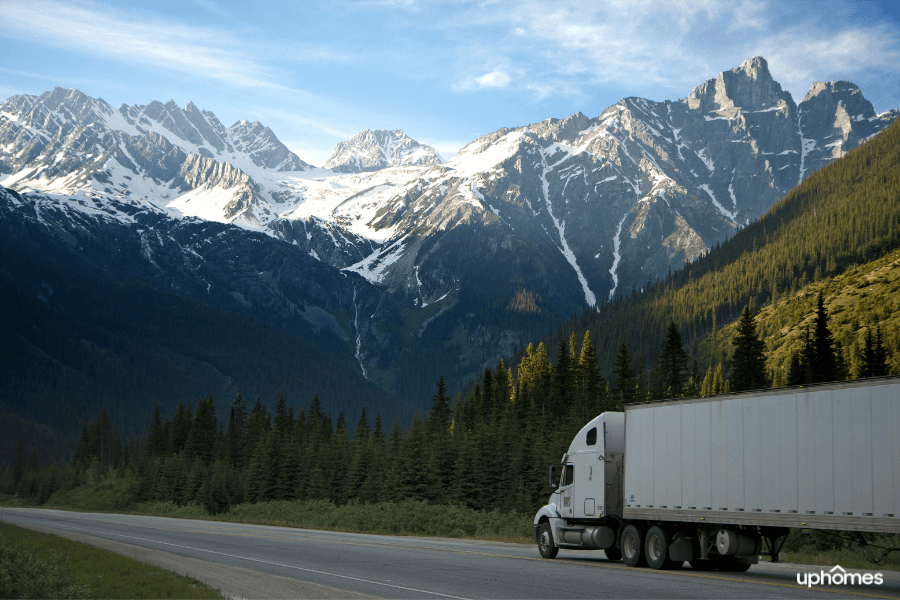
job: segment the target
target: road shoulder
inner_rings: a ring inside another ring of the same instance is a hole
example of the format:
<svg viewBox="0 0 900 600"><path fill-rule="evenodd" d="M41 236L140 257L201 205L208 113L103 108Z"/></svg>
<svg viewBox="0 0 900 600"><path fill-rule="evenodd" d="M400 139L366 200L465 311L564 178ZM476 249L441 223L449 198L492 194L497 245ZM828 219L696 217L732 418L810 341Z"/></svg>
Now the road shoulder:
<svg viewBox="0 0 900 600"><path fill-rule="evenodd" d="M88 535L38 526L19 524L24 527L85 543L198 580L218 590L226 597L238 599L264 598L269 599L358 599L378 597L285 577L267 574L238 567L233 567L199 559Z"/></svg>

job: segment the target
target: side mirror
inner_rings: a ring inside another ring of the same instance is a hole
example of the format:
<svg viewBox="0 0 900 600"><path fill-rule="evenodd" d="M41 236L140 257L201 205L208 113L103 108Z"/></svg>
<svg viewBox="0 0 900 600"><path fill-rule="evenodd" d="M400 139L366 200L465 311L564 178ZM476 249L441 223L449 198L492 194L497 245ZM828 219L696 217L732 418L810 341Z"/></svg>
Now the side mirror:
<svg viewBox="0 0 900 600"><path fill-rule="evenodd" d="M560 465L555 464L550 466L549 475L549 485L550 489L557 489L559 477L557 473L557 467Z"/></svg>

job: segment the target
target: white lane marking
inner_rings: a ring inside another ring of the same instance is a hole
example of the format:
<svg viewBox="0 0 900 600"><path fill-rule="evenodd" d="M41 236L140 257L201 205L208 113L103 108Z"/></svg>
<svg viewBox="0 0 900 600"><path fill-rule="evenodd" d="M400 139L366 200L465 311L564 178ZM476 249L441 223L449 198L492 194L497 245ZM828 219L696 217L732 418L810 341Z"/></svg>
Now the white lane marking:
<svg viewBox="0 0 900 600"><path fill-rule="evenodd" d="M298 566L229 554L221 552L197 548L121 534L100 531L64 525L56 524L57 527L92 533L96 537L97 533L170 546L202 552L210 553L238 559L284 567L319 574L394 588L459 600L469 600L465 598L424 590L390 584L306 568Z"/></svg>

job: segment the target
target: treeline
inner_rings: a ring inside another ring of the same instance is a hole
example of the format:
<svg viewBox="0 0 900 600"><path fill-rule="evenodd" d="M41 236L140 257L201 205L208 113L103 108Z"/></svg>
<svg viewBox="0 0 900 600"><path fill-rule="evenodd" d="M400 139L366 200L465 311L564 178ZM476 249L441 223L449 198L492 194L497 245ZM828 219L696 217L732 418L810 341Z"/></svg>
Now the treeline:
<svg viewBox="0 0 900 600"><path fill-rule="evenodd" d="M701 366L690 361L677 327L671 322L651 370L632 359L626 344L620 345L609 382L601 375L590 333L561 342L552 361L543 343L529 346L517 367L509 368L501 359L451 400L443 376L438 380L427 415L416 415L404 431L396 420L386 431L379 414L371 422L364 408L356 425L347 423L342 412L334 421L315 396L307 409L293 407L281 396L272 415L258 398L251 408L240 394L229 406L227 418L221 418L212 397L201 399L194 410L181 404L172 416L164 417L158 406L147 432L138 439L124 443L115 424L105 412L84 429L70 464L38 466L35 452L26 461L24 448L20 442L14 462L0 473L0 492L16 491L41 503L80 486L115 478L127 483L121 499L124 505L142 502L200 503L210 514L225 512L233 505L273 500L329 500L337 504L389 502L412 500L529 513L545 502L547 466L560 458L579 429L593 417L607 410L622 410L624 403L691 396L842 379L849 376L830 335L827 312L820 297L806 351L798 355L787 382L778 381L766 367L765 350L753 315L746 306L732 339L731 380L724 377L722 364ZM874 333L867 353L865 376L886 375L888 354Z"/></svg>
<svg viewBox="0 0 900 600"><path fill-rule="evenodd" d="M201 503L211 514L223 511L233 504L278 499L328 499L337 503L418 500L529 512L546 499L546 466L560 457L574 433L592 416L614 407L605 382L600 376L589 335L562 348L554 368L540 345L513 372L500 361L464 394L451 399L441 376L426 416L416 415L404 431L396 421L386 430L378 414L372 422L364 410L355 426L346 422L342 413L335 420L323 411L317 395L306 409L296 409L281 396L272 415L259 400L250 408L240 394L230 405L226 419L221 418L211 397L200 400L195 410L182 405L168 418L157 409L146 435L124 443L115 424L105 412L84 429L71 463L38 467L34 453L28 460L20 443L14 462L0 474L0 492L16 492L43 503L55 494L115 476L129 481L129 502L170 501L178 504Z"/></svg>

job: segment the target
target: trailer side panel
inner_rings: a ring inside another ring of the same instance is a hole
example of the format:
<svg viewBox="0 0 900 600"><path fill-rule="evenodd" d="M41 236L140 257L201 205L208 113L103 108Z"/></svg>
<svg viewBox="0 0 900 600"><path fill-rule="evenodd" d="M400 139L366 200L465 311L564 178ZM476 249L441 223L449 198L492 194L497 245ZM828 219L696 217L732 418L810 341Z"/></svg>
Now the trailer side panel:
<svg viewBox="0 0 900 600"><path fill-rule="evenodd" d="M624 513L625 518L806 527L900 533L900 380L891 378L663 402L626 405Z"/></svg>

